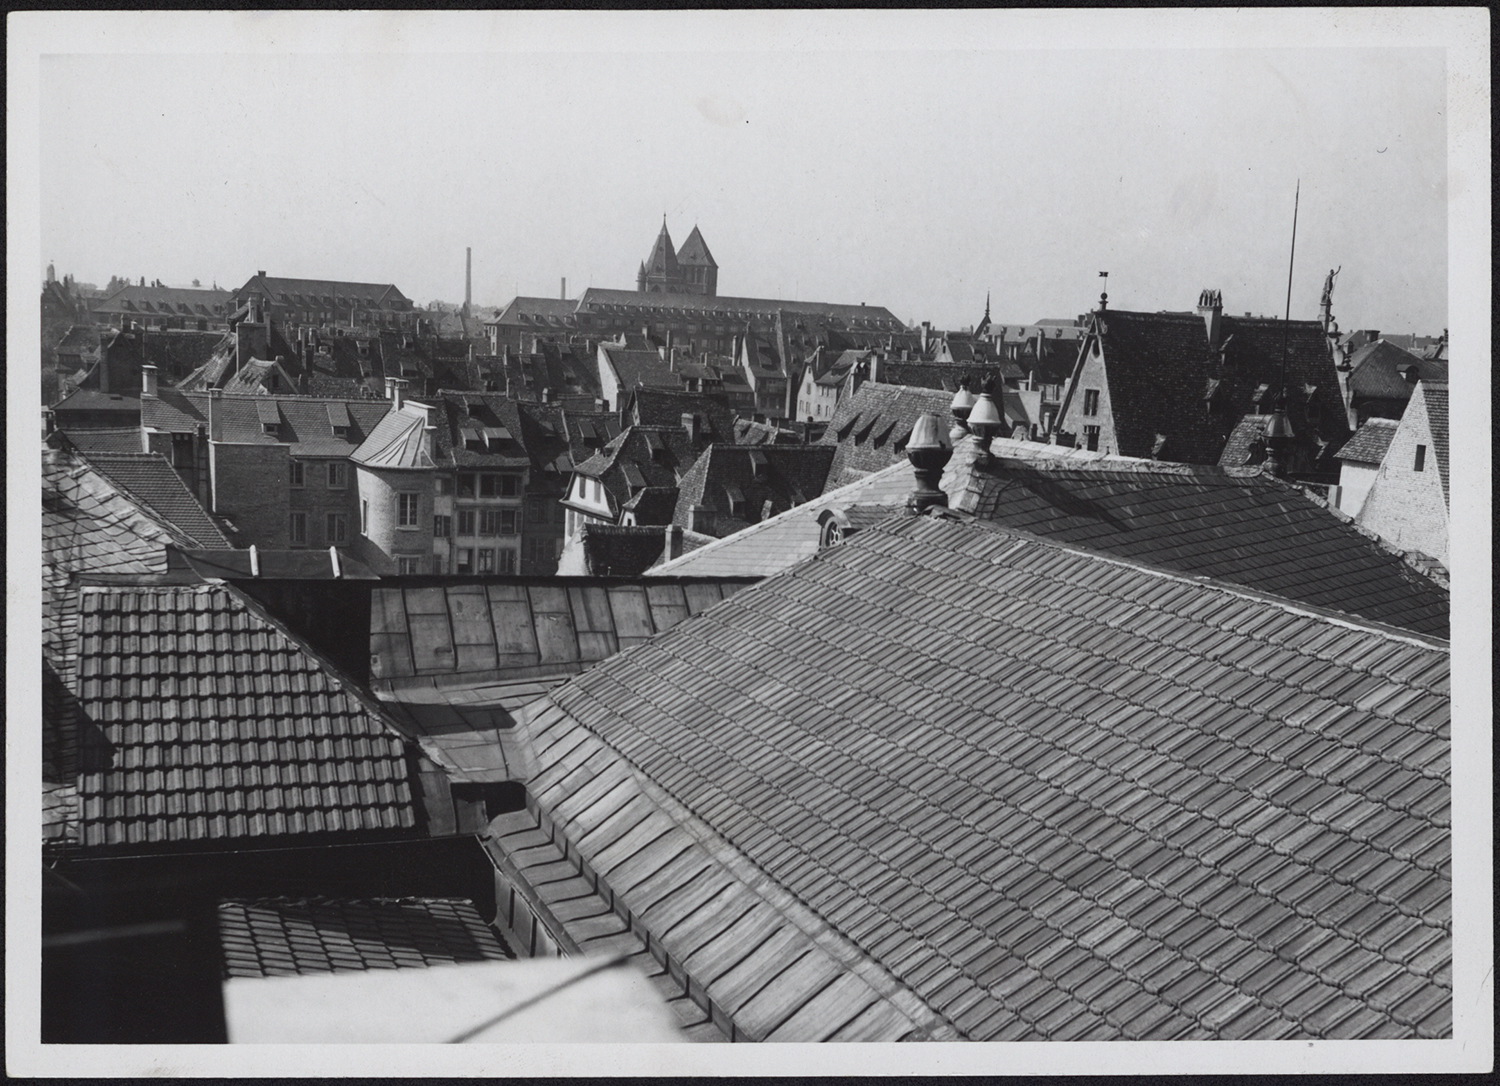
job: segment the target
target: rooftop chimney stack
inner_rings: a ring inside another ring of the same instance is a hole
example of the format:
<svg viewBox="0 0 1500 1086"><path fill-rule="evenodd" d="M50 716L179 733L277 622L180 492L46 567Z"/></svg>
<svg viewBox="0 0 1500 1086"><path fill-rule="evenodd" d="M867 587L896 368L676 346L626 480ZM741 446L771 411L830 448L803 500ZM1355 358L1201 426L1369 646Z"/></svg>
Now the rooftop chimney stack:
<svg viewBox="0 0 1500 1086"><path fill-rule="evenodd" d="M390 397L393 409L397 411L401 410L405 401L405 392L409 382L403 378L389 378Z"/></svg>
<svg viewBox="0 0 1500 1086"><path fill-rule="evenodd" d="M466 274L465 297L463 312L463 316L467 318L471 315L472 291L472 247L466 247Z"/></svg>
<svg viewBox="0 0 1500 1086"><path fill-rule="evenodd" d="M664 560L669 561L681 556L683 552L683 529L680 525L670 524L665 527L664 552Z"/></svg>
<svg viewBox="0 0 1500 1086"><path fill-rule="evenodd" d="M148 363L142 366L143 387L142 392L143 398L157 398L158 372L157 367Z"/></svg>
<svg viewBox="0 0 1500 1086"><path fill-rule="evenodd" d="M1201 292L1196 312L1204 318L1209 351L1211 355L1219 346L1222 327L1222 296L1220 290L1206 289Z"/></svg>
<svg viewBox="0 0 1500 1086"><path fill-rule="evenodd" d="M567 301L566 280L565 276L561 277L560 294L560 300Z"/></svg>

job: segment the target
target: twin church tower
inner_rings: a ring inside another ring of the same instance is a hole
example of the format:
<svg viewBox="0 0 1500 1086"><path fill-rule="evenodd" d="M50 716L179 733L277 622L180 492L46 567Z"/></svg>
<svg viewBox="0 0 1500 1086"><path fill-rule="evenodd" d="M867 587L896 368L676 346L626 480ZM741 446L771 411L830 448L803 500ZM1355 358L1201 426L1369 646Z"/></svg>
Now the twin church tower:
<svg viewBox="0 0 1500 1086"><path fill-rule="evenodd" d="M637 278L637 291L645 293L687 294L713 297L717 292L717 265L696 225L680 249L675 250L664 219L661 230L649 256L640 266Z"/></svg>

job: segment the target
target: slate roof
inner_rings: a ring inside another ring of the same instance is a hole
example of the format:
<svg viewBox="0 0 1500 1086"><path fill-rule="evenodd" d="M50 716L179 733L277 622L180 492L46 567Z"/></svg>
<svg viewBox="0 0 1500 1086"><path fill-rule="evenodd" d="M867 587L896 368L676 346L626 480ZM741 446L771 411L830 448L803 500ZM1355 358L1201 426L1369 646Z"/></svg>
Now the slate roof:
<svg viewBox="0 0 1500 1086"><path fill-rule="evenodd" d="M141 504L200 548L231 548L231 543L164 457L158 453L93 451L85 454L90 464Z"/></svg>
<svg viewBox="0 0 1500 1086"><path fill-rule="evenodd" d="M573 316L578 304L577 300L570 300L547 297L517 296L507 304L496 318L485 324L513 324L520 323L520 314L547 316L561 318Z"/></svg>
<svg viewBox="0 0 1500 1086"><path fill-rule="evenodd" d="M554 690L528 723L539 769L526 786L592 885L687 977L697 1000L744 1039L1192 1039L1448 1037L1452 1032L1449 650L1437 641L959 520L955 514L889 520Z"/></svg>
<svg viewBox="0 0 1500 1086"><path fill-rule="evenodd" d="M220 901L217 908L224 978L290 976L378 969L421 968L436 965L514 959L514 955L467 898L284 898Z"/></svg>
<svg viewBox="0 0 1500 1086"><path fill-rule="evenodd" d="M256 275L247 280L246 284L234 293L235 298L243 300L256 291L263 292L270 304L333 308L346 307L351 299L357 301L359 305L381 308L410 307L410 302L393 284L290 278Z"/></svg>
<svg viewBox="0 0 1500 1086"><path fill-rule="evenodd" d="M904 458L904 441L919 415L930 412L935 414L947 424L952 396L939 390L866 382L853 395L841 398L818 445L836 445L836 452L827 474L826 489L834 489L843 486L864 474L882 469Z"/></svg>
<svg viewBox="0 0 1500 1086"><path fill-rule="evenodd" d="M365 832L388 836L414 833L418 822L403 737L276 624L224 585L170 586L84 586L80 591L78 700L81 716L91 723L79 740L108 766L84 767L77 782L82 806L80 838L83 847L166 845L210 841L251 843L293 835Z"/></svg>
<svg viewBox="0 0 1500 1086"><path fill-rule="evenodd" d="M266 395L276 393L295 393L297 389L296 381L275 361L248 359L237 372L222 383L221 388L225 393L232 394Z"/></svg>
<svg viewBox="0 0 1500 1086"><path fill-rule="evenodd" d="M1413 369L1420 380L1448 380L1447 362L1424 360L1397 345L1383 339L1362 346L1350 356L1349 388L1355 399L1384 399L1408 401L1413 393L1414 383L1403 376L1402 370Z"/></svg>
<svg viewBox="0 0 1500 1086"><path fill-rule="evenodd" d="M655 563L660 557L664 548L664 529L659 526L621 526L595 523L583 525L581 539L586 573L590 575L603 576L638 576Z"/></svg>
<svg viewBox="0 0 1500 1086"><path fill-rule="evenodd" d="M1338 459L1376 465L1382 463L1399 421L1381 418L1371 418L1362 424L1351 439L1336 454Z"/></svg>
<svg viewBox="0 0 1500 1086"><path fill-rule="evenodd" d="M1446 381L1428 381L1424 379L1418 386L1422 391L1434 453L1437 460L1445 498L1449 496L1449 438L1448 385Z"/></svg>
<svg viewBox="0 0 1500 1086"><path fill-rule="evenodd" d="M836 450L826 445L772 445L756 446L718 444L710 445L680 480L672 523L690 528L692 506L702 506L715 509L715 534L726 535L821 495ZM737 494L743 510L737 515L732 511L729 493ZM770 513L762 512L769 501ZM757 476L756 463L762 465Z"/></svg>
<svg viewBox="0 0 1500 1086"><path fill-rule="evenodd" d="M193 433L199 424L206 424L206 417L199 413L199 408L186 394L176 389L159 388L157 397L145 397L141 402L141 426L148 429L173 433Z"/></svg>
<svg viewBox="0 0 1500 1086"><path fill-rule="evenodd" d="M943 480L952 507L1001 525L1060 542L1188 574L1205 576L1320 607L1446 639L1449 627L1449 592L1408 566L1401 557L1309 497L1302 489L1258 473L1233 473L1207 466L1099 461L1086 466L1046 460L995 460L988 469L972 465L973 441L960 442Z"/></svg>
<svg viewBox="0 0 1500 1086"><path fill-rule="evenodd" d="M1281 388L1283 321L1265 318L1222 317L1223 364L1210 363L1205 320L1194 313L1146 313L1110 310L1096 315L1104 346L1104 365L1119 451L1128 456L1150 456L1159 434L1166 435L1171 459L1198 464L1218 464L1231 426L1222 421L1254 414L1253 393L1261 383ZM1345 411L1332 358L1319 322L1298 320L1287 325L1286 383L1293 392L1292 423L1300 438L1316 430L1325 441L1340 445L1348 436ZM1303 416L1296 389L1313 386L1317 423ZM1206 408L1203 390L1208 379L1219 380L1214 412ZM1062 406L1065 416L1077 391L1076 377L1089 349L1087 339L1075 367L1074 387Z"/></svg>
<svg viewBox="0 0 1500 1086"><path fill-rule="evenodd" d="M79 388L66 396L52 406L55 412L81 411L96 412L107 411L119 414L122 420L139 416L142 403L141 398L118 393L106 393L88 388Z"/></svg>
<svg viewBox="0 0 1500 1086"><path fill-rule="evenodd" d="M420 402L434 406L435 441L438 463L463 467L524 467L532 464L532 455L525 443L527 432L521 418L519 405L502 394L441 390L436 396L425 398ZM465 431L504 429L504 438L498 434L485 449L469 449Z"/></svg>

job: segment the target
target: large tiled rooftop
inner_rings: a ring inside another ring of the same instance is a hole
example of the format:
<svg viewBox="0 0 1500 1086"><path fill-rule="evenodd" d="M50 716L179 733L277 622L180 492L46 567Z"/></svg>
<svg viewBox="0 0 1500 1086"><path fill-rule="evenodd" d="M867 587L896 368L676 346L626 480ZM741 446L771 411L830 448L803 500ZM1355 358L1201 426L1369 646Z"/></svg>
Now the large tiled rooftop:
<svg viewBox="0 0 1500 1086"><path fill-rule="evenodd" d="M746 1038L1180 1039L1443 1037L1451 1033L1452 960L1447 642L1012 533L950 514L885 522L562 686L530 721L539 770L528 786L581 867Z"/></svg>

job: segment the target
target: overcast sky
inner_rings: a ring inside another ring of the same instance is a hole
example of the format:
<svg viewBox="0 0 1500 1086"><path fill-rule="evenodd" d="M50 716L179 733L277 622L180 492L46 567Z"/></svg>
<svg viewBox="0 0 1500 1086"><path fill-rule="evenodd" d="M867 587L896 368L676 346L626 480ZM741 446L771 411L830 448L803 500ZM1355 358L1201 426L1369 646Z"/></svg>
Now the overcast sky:
<svg viewBox="0 0 1500 1086"><path fill-rule="evenodd" d="M672 33L593 34L575 17L405 23L393 16L363 38L322 38L331 19L217 17L198 51L43 56L41 66L42 266L103 286L111 274L236 287L254 273L394 283L416 302L463 300L465 246L473 246L475 303L502 304L516 293L556 296L565 275L571 297L588 286L631 288L664 216L677 244L698 225L718 262L720 294L885 305L901 318L960 328L979 319L988 290L996 322L1073 316L1095 305L1105 269L1116 308L1191 309L1203 287L1220 288L1229 312L1282 313L1296 184L1301 183L1292 316L1313 318L1326 272L1342 265L1334 305L1342 326L1436 333L1447 324L1445 53L1437 48L1108 48L1084 15L1036 29L991 13L911 22L865 18L859 34L827 33L811 41L762 16L656 22ZM194 16L173 15L155 27L181 35Z"/></svg>

